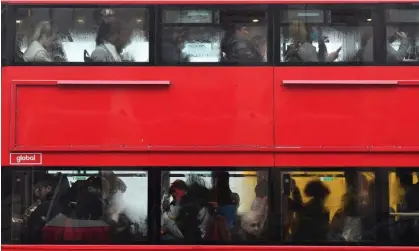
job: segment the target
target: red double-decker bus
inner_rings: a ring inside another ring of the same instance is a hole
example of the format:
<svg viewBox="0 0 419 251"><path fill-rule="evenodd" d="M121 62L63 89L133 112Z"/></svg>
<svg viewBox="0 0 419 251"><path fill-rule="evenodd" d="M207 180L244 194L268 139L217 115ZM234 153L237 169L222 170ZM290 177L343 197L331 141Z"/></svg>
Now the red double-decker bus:
<svg viewBox="0 0 419 251"><path fill-rule="evenodd" d="M2 155L2 249L7 250L220 250L352 250L419 250L419 5L417 1L241 0L174 1L130 0L4 0L2 4L2 76L1 81Z"/></svg>

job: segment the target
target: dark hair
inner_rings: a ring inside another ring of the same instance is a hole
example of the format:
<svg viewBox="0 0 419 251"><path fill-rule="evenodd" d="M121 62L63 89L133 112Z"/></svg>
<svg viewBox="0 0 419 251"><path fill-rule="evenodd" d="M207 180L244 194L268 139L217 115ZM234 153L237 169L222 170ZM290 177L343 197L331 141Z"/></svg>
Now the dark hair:
<svg viewBox="0 0 419 251"><path fill-rule="evenodd" d="M319 180L315 180L308 183L305 187L304 192L307 196L312 197L313 197L316 199L324 199L330 194L330 190L320 181Z"/></svg>
<svg viewBox="0 0 419 251"><path fill-rule="evenodd" d="M179 180L175 180L170 187L169 192L171 195L175 190L173 189L179 189L184 191L188 191L188 186L185 181Z"/></svg>
<svg viewBox="0 0 419 251"><path fill-rule="evenodd" d="M217 181L214 188L213 187L214 193L213 192L214 199L219 203L217 204L225 205L234 204L232 193L232 192L229 185L229 180L230 176L228 172L226 171L219 171L217 172L213 172L213 178L217 178Z"/></svg>
<svg viewBox="0 0 419 251"><path fill-rule="evenodd" d="M104 212L103 207L104 207L103 198L103 194L106 194L109 189L109 186L106 180L99 176L95 175L90 177L85 181L80 189L80 194L78 197L77 204L75 208L75 216L80 219L86 219L97 220L104 216Z"/></svg>
<svg viewBox="0 0 419 251"><path fill-rule="evenodd" d="M96 38L96 45L100 45L101 44L105 41L109 39L112 35L116 34L120 34L123 28L123 23L120 21L114 18L105 18L107 19L102 19L99 25L99 26Z"/></svg>
<svg viewBox="0 0 419 251"><path fill-rule="evenodd" d="M245 24L237 23L231 23L227 25L225 29L226 31L223 38L221 42L221 52L227 52L228 50L228 41L235 35L236 31L241 29L246 26Z"/></svg>

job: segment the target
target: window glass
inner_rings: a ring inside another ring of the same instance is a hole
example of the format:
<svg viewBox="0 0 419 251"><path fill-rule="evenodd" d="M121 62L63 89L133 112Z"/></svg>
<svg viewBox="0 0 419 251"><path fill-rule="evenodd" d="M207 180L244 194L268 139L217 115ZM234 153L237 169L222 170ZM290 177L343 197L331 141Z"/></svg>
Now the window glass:
<svg viewBox="0 0 419 251"><path fill-rule="evenodd" d="M345 6L320 8L312 5L290 5L288 10L282 11L280 16L281 36L281 61L288 63L300 63L309 62L313 63L330 62L373 62L372 16L370 10L362 6L355 8L343 8Z"/></svg>
<svg viewBox="0 0 419 251"><path fill-rule="evenodd" d="M191 242L234 242L266 240L267 233L268 201L268 176L266 171L209 171L167 171L162 173L162 195L161 240L166 241Z"/></svg>
<svg viewBox="0 0 419 251"><path fill-rule="evenodd" d="M406 62L419 62L419 5L412 4L404 9L395 7L386 10L387 32L387 61L391 63Z"/></svg>
<svg viewBox="0 0 419 251"><path fill-rule="evenodd" d="M17 12L16 25L16 45L15 62L46 63L85 62L113 63L124 62L149 62L148 16L147 9L141 8L115 8L111 9L99 8L19 8Z"/></svg>
<svg viewBox="0 0 419 251"><path fill-rule="evenodd" d="M252 9L243 8L239 8L230 9L225 7L218 9L186 9L173 7L163 10L162 19L162 27L161 60L166 64L198 63L209 62L234 63L260 63L267 62L267 15L264 9L257 6Z"/></svg>
<svg viewBox="0 0 419 251"><path fill-rule="evenodd" d="M403 168L391 172L389 177L390 211L389 229L392 243L399 245L419 245L419 240L417 237L419 236L419 184L418 180L419 176L419 169L410 169Z"/></svg>
<svg viewBox="0 0 419 251"><path fill-rule="evenodd" d="M45 170L26 168L21 168L2 173L10 176L8 195L2 200L10 206L2 207L11 216L2 231L6 238L3 243L8 239L10 243L31 244L95 244L134 243L146 241L147 237L148 180L146 171L131 171L120 173L109 170ZM6 186L4 178L2 183Z"/></svg>
<svg viewBox="0 0 419 251"><path fill-rule="evenodd" d="M375 184L375 175L369 172L349 171L286 171L275 174L277 181L282 184L274 190L281 189L280 204L279 209L274 209L275 213L282 215L280 229L282 240L290 242L366 242L375 240L375 219L376 215L375 206L374 188Z"/></svg>

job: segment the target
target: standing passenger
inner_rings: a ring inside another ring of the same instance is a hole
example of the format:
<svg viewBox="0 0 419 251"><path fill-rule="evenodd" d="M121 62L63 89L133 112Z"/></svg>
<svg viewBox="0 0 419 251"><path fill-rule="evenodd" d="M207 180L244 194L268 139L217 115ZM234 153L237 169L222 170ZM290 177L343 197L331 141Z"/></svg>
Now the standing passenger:
<svg viewBox="0 0 419 251"><path fill-rule="evenodd" d="M54 43L56 39L56 33L53 29L51 23L48 21L43 21L38 23L32 36L31 42L29 46L23 55L24 62L53 62L52 57L50 52Z"/></svg>

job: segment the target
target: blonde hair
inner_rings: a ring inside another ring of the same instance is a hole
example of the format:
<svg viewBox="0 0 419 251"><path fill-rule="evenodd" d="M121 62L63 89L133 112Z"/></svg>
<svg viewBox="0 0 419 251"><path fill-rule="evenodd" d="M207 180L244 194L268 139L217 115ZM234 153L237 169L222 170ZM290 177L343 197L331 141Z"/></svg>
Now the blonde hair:
<svg viewBox="0 0 419 251"><path fill-rule="evenodd" d="M292 22L290 26L290 35L293 41L296 42L306 42L307 40L307 31L305 23L299 20L296 20Z"/></svg>
<svg viewBox="0 0 419 251"><path fill-rule="evenodd" d="M31 38L31 42L35 41L39 41L45 34L48 38L49 37L53 35L53 29L51 23L48 21L40 21L35 28Z"/></svg>

